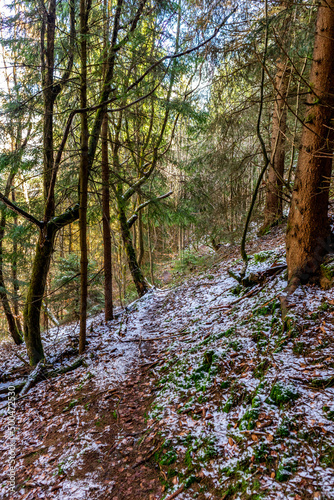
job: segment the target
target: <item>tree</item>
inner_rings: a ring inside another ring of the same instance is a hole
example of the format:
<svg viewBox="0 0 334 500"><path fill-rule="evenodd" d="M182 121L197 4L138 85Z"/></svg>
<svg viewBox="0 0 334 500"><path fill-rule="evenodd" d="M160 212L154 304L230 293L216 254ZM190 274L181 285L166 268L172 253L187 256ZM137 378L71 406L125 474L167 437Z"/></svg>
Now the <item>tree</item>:
<svg viewBox="0 0 334 500"><path fill-rule="evenodd" d="M279 49L281 53L277 60L276 66L277 68L274 83L274 105L272 123L271 146L271 154L266 189L266 198L264 215L265 219L262 227L262 231L266 230L279 221L283 217L282 187L284 183L286 129L287 117L287 107L286 102L288 94L290 71L289 58ZM283 0L281 3L284 18L282 25L279 29L280 34L279 39L279 44L287 45L284 41L289 37L288 28L291 21L291 1Z"/></svg>
<svg viewBox="0 0 334 500"><path fill-rule="evenodd" d="M322 0L318 8L314 46L307 101L307 112L304 120L303 129L291 205L289 214L286 240L287 250L288 278L292 287L299 283L305 283L317 278L322 260L331 247L330 227L328 217L328 206L330 181L332 166L334 145L333 126L331 121L334 115L334 0Z"/></svg>

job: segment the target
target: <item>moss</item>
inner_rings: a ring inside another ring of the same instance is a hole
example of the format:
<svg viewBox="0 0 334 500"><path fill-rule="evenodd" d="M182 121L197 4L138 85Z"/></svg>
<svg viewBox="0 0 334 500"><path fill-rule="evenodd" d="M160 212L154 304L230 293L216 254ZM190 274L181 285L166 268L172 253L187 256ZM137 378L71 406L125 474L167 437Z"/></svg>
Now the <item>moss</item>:
<svg viewBox="0 0 334 500"><path fill-rule="evenodd" d="M289 338L295 338L299 335L299 331L297 322L297 318L291 314L287 314L284 319L283 328L283 330L287 332Z"/></svg>
<svg viewBox="0 0 334 500"><path fill-rule="evenodd" d="M266 443L262 443L255 447L254 452L254 462L257 463L262 463L268 460L271 461L273 460L273 456L272 458L270 454L270 450L268 447Z"/></svg>
<svg viewBox="0 0 334 500"><path fill-rule="evenodd" d="M329 467L334 467L334 448L333 446L328 444L329 445L325 445L322 451L320 461L323 464Z"/></svg>
<svg viewBox="0 0 334 500"><path fill-rule="evenodd" d="M206 351L203 356L203 360L201 365L196 368L191 374L190 378L195 384L197 389L203 389L203 386L201 385L201 381L215 374L218 368L212 366L215 356L214 351Z"/></svg>
<svg viewBox="0 0 334 500"><path fill-rule="evenodd" d="M295 342L293 348L293 353L296 354L300 355L304 352L304 348L305 346L304 342Z"/></svg>
<svg viewBox="0 0 334 500"><path fill-rule="evenodd" d="M159 463L161 464L159 465L170 465L176 462L177 458L177 454L175 450L173 448L169 450L162 456L162 458Z"/></svg>
<svg viewBox="0 0 334 500"><path fill-rule="evenodd" d="M298 463L296 459L290 458L286 458L282 460L282 461L279 465L279 466L276 472L276 480L280 482L284 482L288 480L293 474L296 471Z"/></svg>
<svg viewBox="0 0 334 500"><path fill-rule="evenodd" d="M242 403L249 395L247 388L241 383L241 384L234 383L231 387L230 392L230 396L225 404L222 409L223 412L229 413L229 412L232 408L237 406L237 405Z"/></svg>
<svg viewBox="0 0 334 500"><path fill-rule="evenodd" d="M275 435L280 438L284 438L289 436L290 434L290 424L289 420L285 419L283 419L281 423L277 429Z"/></svg>
<svg viewBox="0 0 334 500"><path fill-rule="evenodd" d="M230 341L228 345L228 347L229 347L236 351L239 351L241 347L240 343L236 340L237 341Z"/></svg>
<svg viewBox="0 0 334 500"><path fill-rule="evenodd" d="M326 302L321 302L323 303L319 306L319 310L321 311L325 311L324 312L329 310L329 304Z"/></svg>
<svg viewBox="0 0 334 500"><path fill-rule="evenodd" d="M231 383L229 380L226 380L224 381L220 384L220 386L223 390L224 389L230 387Z"/></svg>
<svg viewBox="0 0 334 500"><path fill-rule="evenodd" d="M299 395L297 390L293 384L288 384L286 385L281 382L277 382L272 388L270 393L270 397L273 402L278 406L280 406L298 399Z"/></svg>
<svg viewBox="0 0 334 500"><path fill-rule="evenodd" d="M216 457L217 457L218 453L215 447L214 446L214 441L209 439L205 446L204 450L203 448L203 453L200 457L199 459L202 463L206 463L210 461L212 459Z"/></svg>
<svg viewBox="0 0 334 500"><path fill-rule="evenodd" d="M263 331L262 325L258 323L257 325L257 329L256 330L252 332L252 339L254 342L258 342L261 340L267 340L267 338Z"/></svg>
<svg viewBox="0 0 334 500"><path fill-rule="evenodd" d="M188 489L192 484L198 480L196 476L194 475L192 475L188 477L184 483L185 490L186 489Z"/></svg>
<svg viewBox="0 0 334 500"><path fill-rule="evenodd" d="M255 263L260 263L264 262L270 258L271 257L275 255L276 254L272 251L262 251L258 253L253 255Z"/></svg>
<svg viewBox="0 0 334 500"><path fill-rule="evenodd" d="M327 419L332 420L334 420L334 405L330 406L325 406L324 405L323 410L326 414Z"/></svg>
<svg viewBox="0 0 334 500"><path fill-rule="evenodd" d="M261 361L254 369L253 373L254 377L258 378L262 378L270 367L270 363L268 359L264 359L266 360Z"/></svg>
<svg viewBox="0 0 334 500"><path fill-rule="evenodd" d="M255 310L253 314L255 316L265 316L269 314L272 314L275 310L279 308L280 306L277 300L276 299L274 300L268 304L261 306L256 309ZM278 318L275 319L278 320Z"/></svg>
<svg viewBox="0 0 334 500"><path fill-rule="evenodd" d="M224 411L222 412L228 413L229 413L229 412L233 407L234 406L233 402L233 398L231 397L229 397L222 410Z"/></svg>
<svg viewBox="0 0 334 500"><path fill-rule="evenodd" d="M229 292L232 294L238 296L244 289L242 285L240 284L238 285Z"/></svg>
<svg viewBox="0 0 334 500"><path fill-rule="evenodd" d="M334 385L334 377L332 376L333 377L329 377L317 378L313 379L310 384L311 384L312 387L323 388L321 389L333 387Z"/></svg>

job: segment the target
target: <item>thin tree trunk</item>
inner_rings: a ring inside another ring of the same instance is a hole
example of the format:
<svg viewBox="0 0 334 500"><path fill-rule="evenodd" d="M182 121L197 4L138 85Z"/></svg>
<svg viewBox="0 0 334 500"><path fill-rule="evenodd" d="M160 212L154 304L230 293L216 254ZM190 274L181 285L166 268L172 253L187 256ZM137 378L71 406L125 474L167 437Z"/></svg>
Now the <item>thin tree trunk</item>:
<svg viewBox="0 0 334 500"><path fill-rule="evenodd" d="M109 200L110 196L109 187L109 172L108 149L107 135L108 133L108 116L106 112L105 115L101 130L102 146L102 184L103 182L102 195L103 223L104 264L104 281L105 303L105 321L109 321L113 319L113 306L112 283L112 249L110 227L110 211Z"/></svg>
<svg viewBox="0 0 334 500"><path fill-rule="evenodd" d="M143 262L144 254L144 245L143 232L143 228L142 213L143 212L139 211L138 216L138 247L139 251L138 260L139 266L141 266ZM138 201L139 205L141 200Z"/></svg>
<svg viewBox="0 0 334 500"><path fill-rule="evenodd" d="M89 136L87 111L81 114L81 148L79 186L79 216L80 238L80 249L81 253L80 264L80 325L79 348L79 353L84 353L86 342L86 331L87 313L88 265L87 234L87 202L88 180L88 144ZM81 71L80 100L81 108L87 108L87 38L88 28L89 0L87 4L85 0L80 0L80 32L81 36L80 45Z"/></svg>
<svg viewBox="0 0 334 500"><path fill-rule="evenodd" d="M333 111L334 65L334 0L322 0L318 10L313 56L310 78L310 92L307 99L307 113L305 117L294 187L288 223L286 240L287 246L287 258L289 283L292 287L300 282L305 283L317 277L323 257L330 249L330 229L328 215L329 185L332 167L333 155L333 132L331 120L334 115Z"/></svg>
<svg viewBox="0 0 334 500"><path fill-rule="evenodd" d="M148 221L148 231L149 249L149 256L151 281L153 286L155 286L154 275L154 266L153 257L152 244L151 229L151 225L149 219Z"/></svg>
<svg viewBox="0 0 334 500"><path fill-rule="evenodd" d="M14 236L13 241L13 252L12 271L13 289L14 293L13 300L14 313L16 322L19 332L23 334L22 326L21 326L19 314L19 290L17 270L18 266L17 259L18 248L16 239ZM12 186L12 200L15 204L15 190ZM18 225L18 220L15 215L14 220L15 227Z"/></svg>
<svg viewBox="0 0 334 500"><path fill-rule="evenodd" d="M287 111L286 100L288 90L289 78L289 73L285 62L279 61L277 64L277 70L275 80L275 88L276 92L272 122L271 153L271 159L268 174L266 192L265 217L263 229L267 229L281 219L283 214L282 200L281 195L283 183L285 156L285 140Z"/></svg>
<svg viewBox="0 0 334 500"><path fill-rule="evenodd" d="M5 207L1 209L0 232L0 297L4 311L7 321L10 334L16 344L19 345L23 342L19 328L14 316L12 313L5 285L3 271L3 240L5 232L6 220L6 209ZM10 174L8 179L6 188L5 192L5 196L8 197L9 192L12 181L13 176L14 175Z"/></svg>

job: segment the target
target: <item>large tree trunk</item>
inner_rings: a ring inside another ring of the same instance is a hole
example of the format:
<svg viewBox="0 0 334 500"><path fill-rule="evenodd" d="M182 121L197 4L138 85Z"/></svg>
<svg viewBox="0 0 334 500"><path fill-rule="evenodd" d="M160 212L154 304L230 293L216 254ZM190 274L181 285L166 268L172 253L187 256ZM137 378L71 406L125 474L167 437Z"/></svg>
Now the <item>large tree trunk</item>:
<svg viewBox="0 0 334 500"><path fill-rule="evenodd" d="M108 116L106 112L102 126L101 132L102 146L101 145L102 153L102 181L103 185L102 192L103 227L104 260L104 280L105 302L105 321L109 321L113 319L113 307L112 284L112 252L110 226L110 214L109 199L110 195L109 188L109 172L108 149L107 135L108 131Z"/></svg>
<svg viewBox="0 0 334 500"><path fill-rule="evenodd" d="M79 208L77 204L73 209L70 209L63 214L51 220L40 233L38 241L36 246L36 250L24 312L24 336L30 363L32 365L36 365L44 356L40 333L40 315L43 297L52 254L55 237L58 230L78 219L79 215Z"/></svg>
<svg viewBox="0 0 334 500"><path fill-rule="evenodd" d="M41 232L36 247L36 251L31 274L29 287L24 310L24 329L25 341L29 358L30 364L35 365L44 358L44 353L40 333L40 318L42 302L53 248L54 234L51 241L45 241Z"/></svg>
<svg viewBox="0 0 334 500"><path fill-rule="evenodd" d="M334 116L333 109L334 101L333 97L334 79L334 0L322 0L318 10L314 48L310 79L310 92L307 99L308 112L305 117L291 206L290 210L286 237L288 273L289 282L292 286L300 282L305 283L317 277L323 257L330 249L330 230L328 218L329 185L332 167L333 155L333 132L331 120Z"/></svg>
<svg viewBox="0 0 334 500"><path fill-rule="evenodd" d="M54 215L54 196L48 200L49 191L54 163L53 134L53 112L55 97L53 86L54 56L54 45L56 10L56 0L50 0L48 12L44 13L41 32L41 63L44 113L43 122L43 168L44 198L46 205L44 216L45 228L47 223ZM41 308L52 252L54 234L49 242L45 233L41 231L36 248L36 252L33 263L32 272L24 309L24 337L31 366L37 364L44 356L43 348L40 335L40 320ZM46 31L46 48L45 45L45 29Z"/></svg>
<svg viewBox="0 0 334 500"><path fill-rule="evenodd" d="M275 81L275 99L272 122L271 153L271 160L268 175L266 191L265 217L263 228L264 230L278 222L282 217L283 213L282 206L282 190L284 173L285 151L285 137L287 112L286 99L288 90L289 74L285 63L278 60Z"/></svg>

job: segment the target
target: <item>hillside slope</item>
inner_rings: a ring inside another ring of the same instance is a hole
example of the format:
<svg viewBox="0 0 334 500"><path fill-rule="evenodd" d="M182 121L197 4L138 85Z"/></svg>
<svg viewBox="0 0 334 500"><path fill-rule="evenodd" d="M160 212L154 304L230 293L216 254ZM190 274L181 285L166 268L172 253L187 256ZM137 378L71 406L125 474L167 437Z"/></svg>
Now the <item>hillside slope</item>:
<svg viewBox="0 0 334 500"><path fill-rule="evenodd" d="M3 498L104 499L228 499L334 499L334 291L310 286L299 288L289 299L289 314L282 323L279 297L286 286L284 272L271 277L261 284L246 288L239 285L227 272L231 265L236 272L243 266L232 251L212 267L189 278L182 284L167 290L154 290L106 326L101 315L90 319L88 337L89 343L83 366L66 374L40 382L22 399L17 399L16 410L17 490L15 494L6 493L8 465L1 473ZM49 332L45 342L47 356L56 367L75 356L78 325L68 325ZM276 231L275 236L258 239L253 246L256 251L250 262L249 272L259 272L284 261L283 232ZM14 354L14 346L1 345L3 375L3 387L25 377L28 369ZM6 404L4 400L1 411L4 435L6 424ZM5 461L9 442L2 439L1 449ZM24 348L15 351L24 358Z"/></svg>

